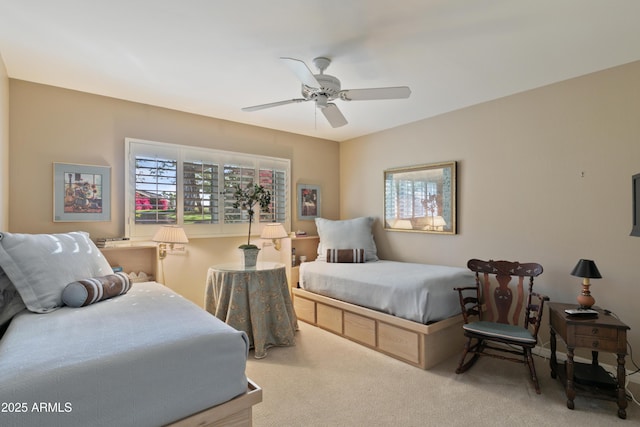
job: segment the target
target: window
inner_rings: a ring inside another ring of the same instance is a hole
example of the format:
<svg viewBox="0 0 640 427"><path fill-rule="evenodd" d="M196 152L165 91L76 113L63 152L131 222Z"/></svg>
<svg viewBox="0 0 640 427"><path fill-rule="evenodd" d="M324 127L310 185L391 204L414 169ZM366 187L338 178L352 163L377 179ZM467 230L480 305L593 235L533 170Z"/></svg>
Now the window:
<svg viewBox="0 0 640 427"><path fill-rule="evenodd" d="M245 186L255 182L263 186L271 192L270 212L254 216L255 231L260 232L260 223L279 222L288 227L290 219L289 198L290 160L156 142L131 139L127 138L125 142L128 162L128 171L125 179L126 235L134 239L150 239L160 224L174 224L183 226L189 236L202 237L242 235L247 233L248 213L232 207L234 200L232 192L236 185Z"/></svg>

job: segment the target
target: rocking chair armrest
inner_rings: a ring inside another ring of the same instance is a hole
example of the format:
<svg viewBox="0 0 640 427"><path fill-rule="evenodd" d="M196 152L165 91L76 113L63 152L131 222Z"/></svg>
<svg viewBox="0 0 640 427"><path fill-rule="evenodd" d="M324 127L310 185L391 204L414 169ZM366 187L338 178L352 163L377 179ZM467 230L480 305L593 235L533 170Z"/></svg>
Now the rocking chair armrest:
<svg viewBox="0 0 640 427"><path fill-rule="evenodd" d="M480 301L479 287L475 286L469 286L467 287L462 287L454 288L453 290L458 292L461 306L465 306L470 303L474 303L478 304ZM465 296L465 291L474 292L473 297L467 292Z"/></svg>
<svg viewBox="0 0 640 427"><path fill-rule="evenodd" d="M453 290L458 292L461 306L464 309L465 306L470 303L479 304L479 290L477 286L471 286L467 287L463 287L455 288ZM470 297L468 293L465 297L465 295L464 291L474 291L475 295Z"/></svg>
<svg viewBox="0 0 640 427"><path fill-rule="evenodd" d="M533 308L535 308L535 315L531 317L530 322L534 322L534 330L533 334L536 338L540 327L543 315L544 305L545 301L549 302L550 298L548 296L544 295L534 292L532 292L531 295L539 299L537 304L532 304Z"/></svg>
<svg viewBox="0 0 640 427"><path fill-rule="evenodd" d="M469 317L473 315L478 315L481 319L482 313L482 308L480 303L479 294L479 288L476 286L469 286L463 287L454 288L454 291L457 291L459 295L459 300L462 316L463 314L463 320L465 324L469 323ZM475 295L471 296L469 294L465 297L464 291L473 291Z"/></svg>
<svg viewBox="0 0 640 427"><path fill-rule="evenodd" d="M550 299L548 296L534 292L532 292L531 295L536 297L537 299L538 297L539 304L534 304L536 305L540 308L537 309L540 311L542 311L545 301L547 302L551 300Z"/></svg>
<svg viewBox="0 0 640 427"><path fill-rule="evenodd" d="M459 287L452 289L455 291L462 292L460 291L471 290L477 290L477 286L468 286L466 287Z"/></svg>

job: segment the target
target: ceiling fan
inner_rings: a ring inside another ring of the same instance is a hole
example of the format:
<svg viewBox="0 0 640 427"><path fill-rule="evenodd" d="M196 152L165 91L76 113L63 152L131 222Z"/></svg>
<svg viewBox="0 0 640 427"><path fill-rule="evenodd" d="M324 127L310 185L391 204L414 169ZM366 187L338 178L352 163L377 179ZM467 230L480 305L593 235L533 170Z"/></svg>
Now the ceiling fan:
<svg viewBox="0 0 640 427"><path fill-rule="evenodd" d="M318 57L313 60L314 65L319 69L319 74L313 74L304 61L287 57L280 57L284 62L300 80L302 84L301 92L303 97L242 108L242 111L250 112L288 104L310 101L314 101L325 117L333 128L341 127L348 123L341 111L332 101L338 99L346 101L357 100L375 100L408 98L411 92L408 86L355 89L341 89L341 84L339 78L323 73L332 61L325 57Z"/></svg>

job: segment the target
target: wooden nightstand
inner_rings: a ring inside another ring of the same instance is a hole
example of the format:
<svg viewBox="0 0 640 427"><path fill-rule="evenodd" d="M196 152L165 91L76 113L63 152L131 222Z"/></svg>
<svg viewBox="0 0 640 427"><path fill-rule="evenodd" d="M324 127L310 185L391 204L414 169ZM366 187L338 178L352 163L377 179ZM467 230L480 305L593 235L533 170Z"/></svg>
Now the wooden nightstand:
<svg viewBox="0 0 640 427"><path fill-rule="evenodd" d="M583 318L566 315L565 309L577 308L575 304L549 303L551 359L550 364L552 378L559 376L565 386L567 398L567 405L568 409L574 409L574 400L577 389L581 394L618 401L618 417L625 419L627 403L625 395L625 359L627 346L626 331L630 328L615 317L607 314L600 310L597 318ZM617 354L617 379L611 378L598 363L598 354L601 351ZM557 365L556 351L556 333L563 339L567 347L567 360L565 370ZM592 364L574 363L574 348L587 348L592 350Z"/></svg>
<svg viewBox="0 0 640 427"><path fill-rule="evenodd" d="M314 261L317 256L317 250L319 242L319 236L314 235L312 236L298 236L294 238L282 240L281 255L282 253L282 262L286 265L289 289L295 288L298 286L299 276L299 256L306 256L307 262ZM297 260L295 265L292 264L291 255L293 249L295 249L296 259Z"/></svg>

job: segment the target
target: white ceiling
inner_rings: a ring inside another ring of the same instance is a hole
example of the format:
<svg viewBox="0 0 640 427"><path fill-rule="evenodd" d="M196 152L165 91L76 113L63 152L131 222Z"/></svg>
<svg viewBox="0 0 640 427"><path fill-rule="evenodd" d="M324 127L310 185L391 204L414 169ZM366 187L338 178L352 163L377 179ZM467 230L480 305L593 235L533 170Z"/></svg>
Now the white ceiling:
<svg viewBox="0 0 640 427"><path fill-rule="evenodd" d="M461 108L640 59L640 1L636 0L275 0L0 0L0 49L9 77L92 93L331 140L343 141ZM304 60L315 73L312 58L323 55L334 60L326 72L339 78L346 89L407 85L413 90L409 99L372 101L335 101L350 124L333 130L311 102L292 104L254 112L241 112L242 107L301 97L299 81L279 58L284 56Z"/></svg>

